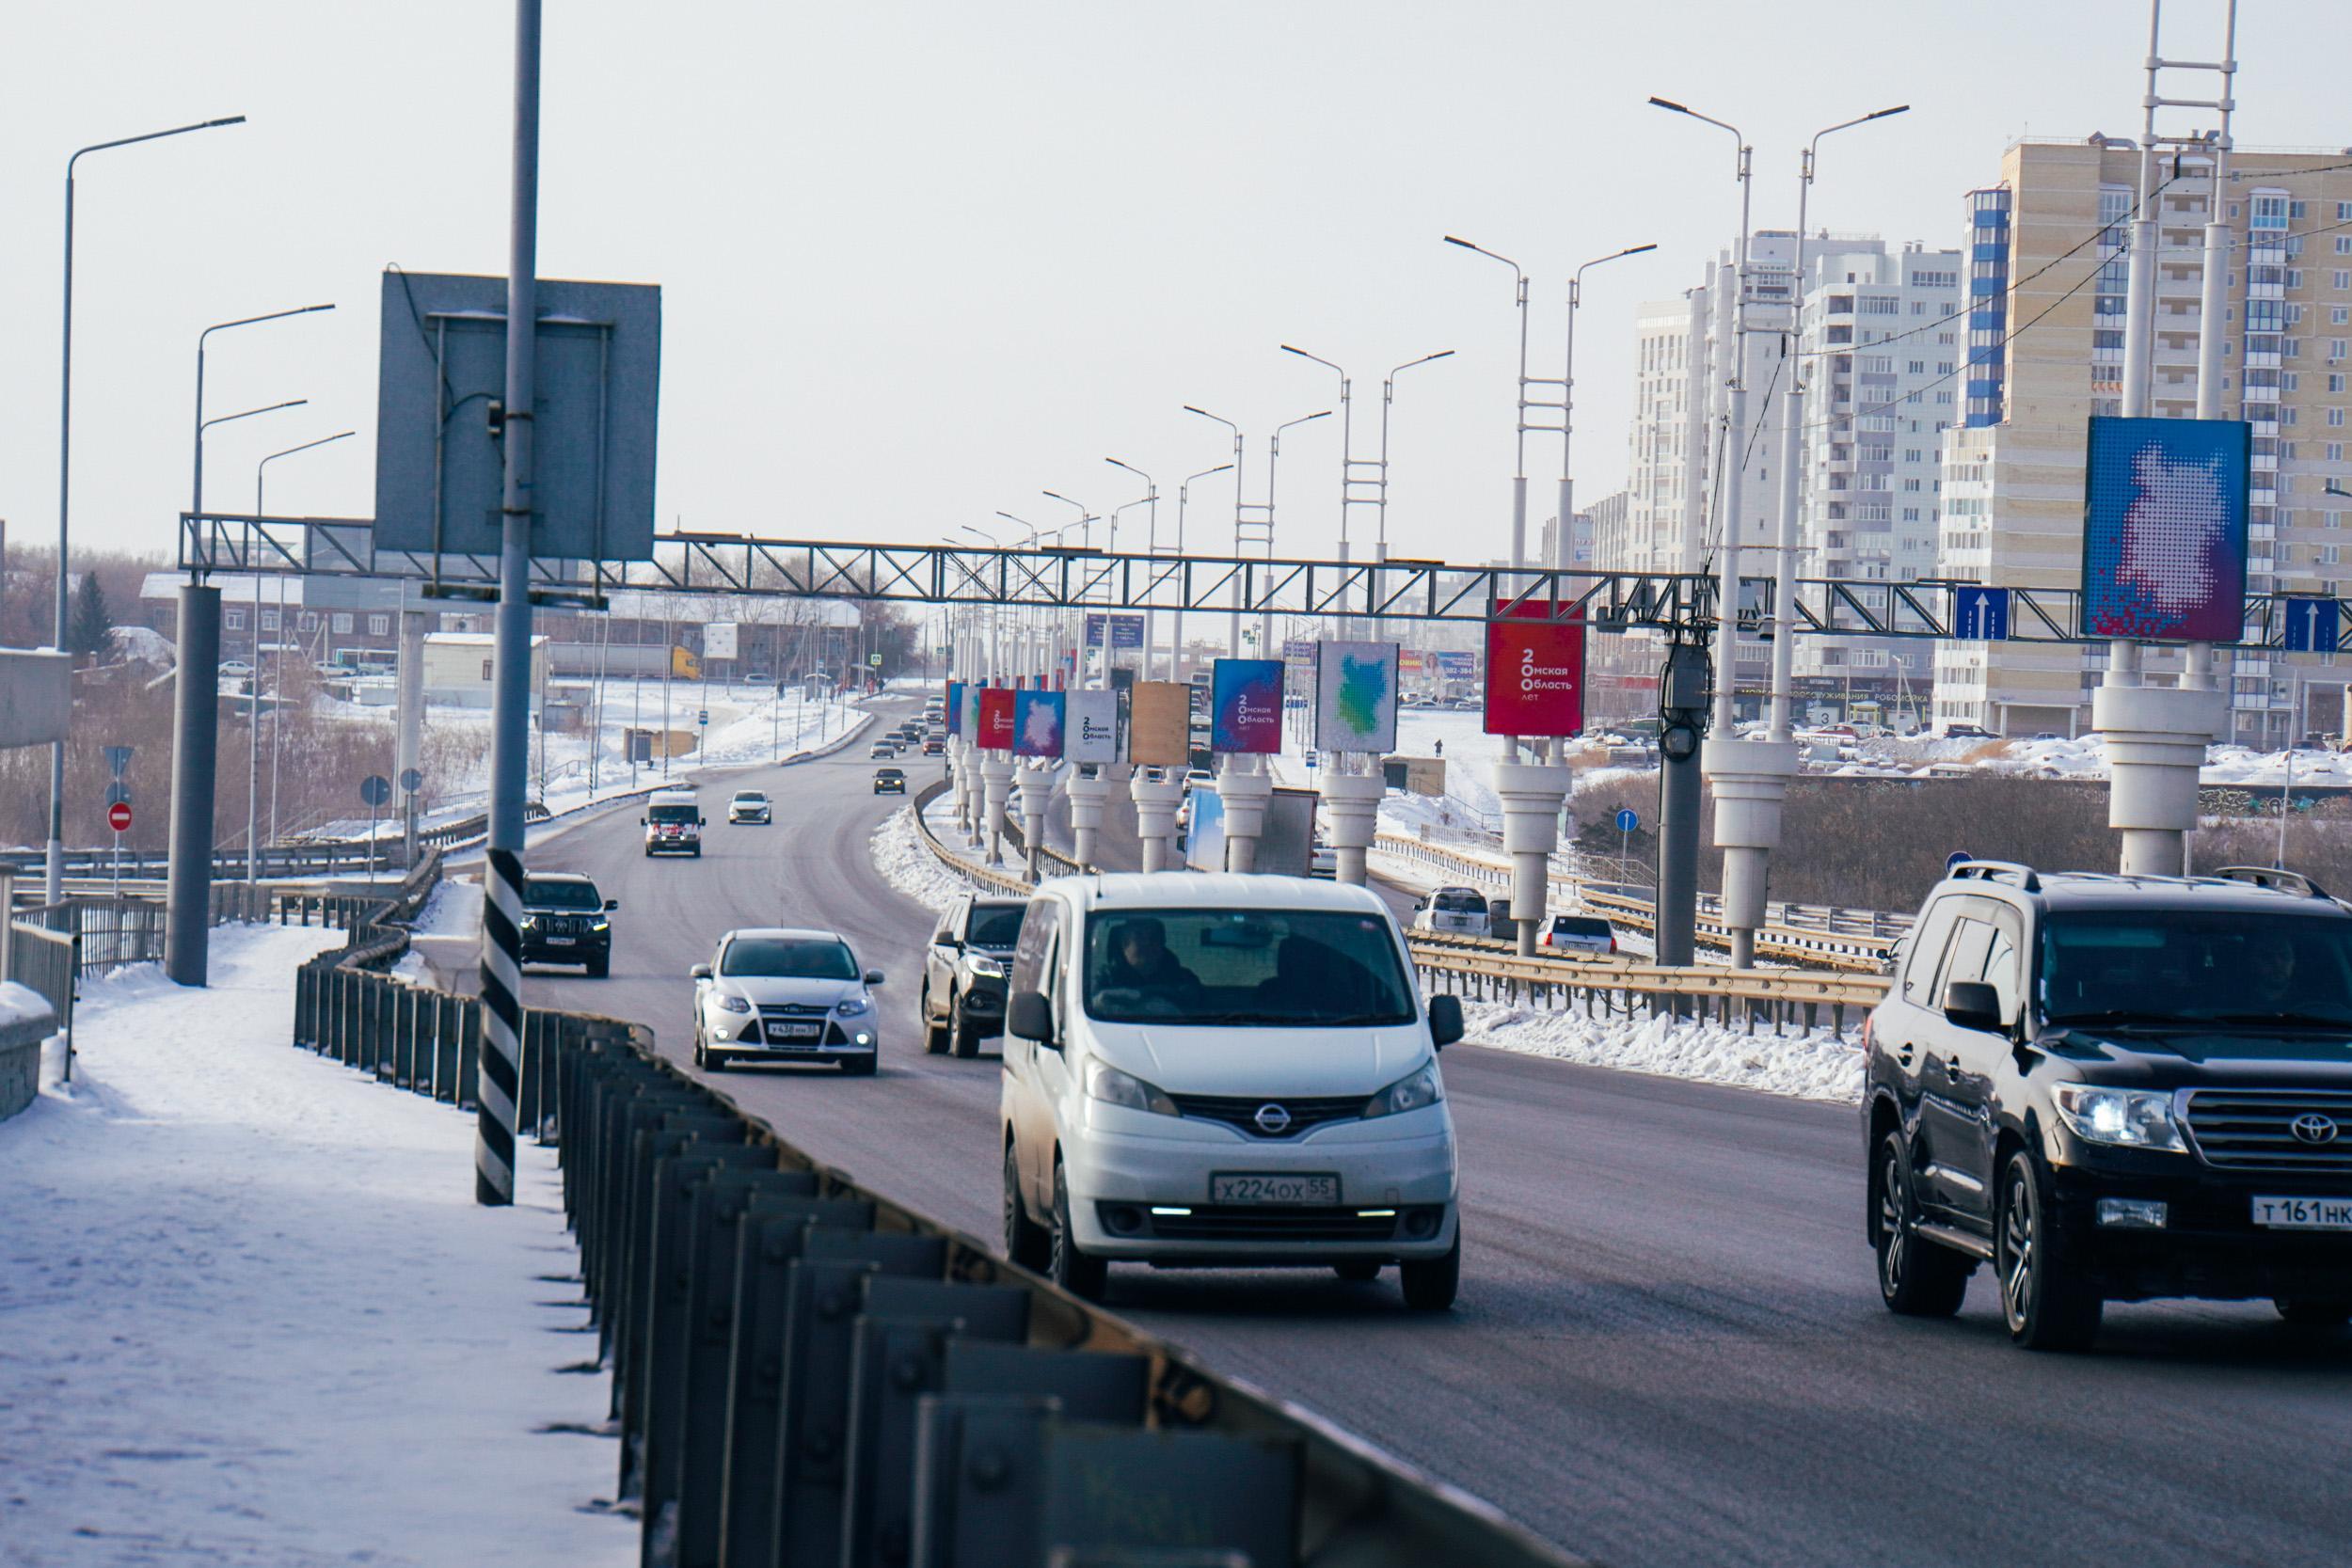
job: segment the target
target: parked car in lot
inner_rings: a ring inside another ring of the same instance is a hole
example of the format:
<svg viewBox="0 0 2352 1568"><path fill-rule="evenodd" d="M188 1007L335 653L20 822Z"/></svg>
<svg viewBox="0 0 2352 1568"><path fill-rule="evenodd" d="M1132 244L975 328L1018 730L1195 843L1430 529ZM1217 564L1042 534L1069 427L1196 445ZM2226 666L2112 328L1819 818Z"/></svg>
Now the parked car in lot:
<svg viewBox="0 0 2352 1568"><path fill-rule="evenodd" d="M800 928L733 929L720 936L711 962L692 966L694 1063L716 1071L739 1060L836 1064L849 1075L871 1075L876 1069L878 1042L871 989L884 983L881 970L861 970L847 941L834 932Z"/></svg>
<svg viewBox="0 0 2352 1568"><path fill-rule="evenodd" d="M729 804L728 820L730 824L751 823L768 826L771 821L772 805L766 792L755 789L746 789L736 792Z"/></svg>
<svg viewBox="0 0 2352 1568"><path fill-rule="evenodd" d="M1459 1001L1444 994L1421 1003L1396 923L1371 891L1298 878L1159 873L1057 879L1030 900L1010 971L1000 1104L1005 1143L1004 1210L1008 1253L1081 1296L1101 1296L1114 1260L1167 1266L1330 1266L1344 1279L1367 1282L1395 1263L1409 1307L1442 1310L1455 1300L1460 1256L1455 1144L1436 1053L1462 1036Z"/></svg>
<svg viewBox="0 0 2352 1568"><path fill-rule="evenodd" d="M2028 1349L2083 1349L2095 1338L2106 1302L2158 1298L2270 1299L2289 1323L2338 1330L2352 1319L2352 912L2293 873L2235 868L2195 879L2042 872L2008 863L1963 863L1932 891L1903 950L1891 990L1867 1022L1862 1123L1868 1174L1866 1225L1885 1305L1899 1314L1943 1317L1957 1312L1977 1266L1989 1262L2010 1338Z"/></svg>
<svg viewBox="0 0 2352 1568"><path fill-rule="evenodd" d="M1546 918L1538 932L1537 942L1540 947L1550 950L1574 953L1608 955L1618 951L1617 938L1608 919L1599 916L1556 913Z"/></svg>
<svg viewBox="0 0 2352 1568"><path fill-rule="evenodd" d="M524 879L519 933L522 963L582 964L590 977L602 978L609 974L612 942L610 914L619 909L618 901L602 897L594 880L581 873L531 872Z"/></svg>
<svg viewBox="0 0 2352 1568"><path fill-rule="evenodd" d="M1417 902L1414 929L1435 933L1486 937L1492 933L1489 905L1483 892L1463 885L1436 888L1426 899Z"/></svg>
<svg viewBox="0 0 2352 1568"><path fill-rule="evenodd" d="M706 824L696 797L690 791L661 791L649 796L646 815L640 818L644 830L644 854L649 857L660 853L685 854L699 858L701 847L701 830Z"/></svg>
<svg viewBox="0 0 2352 1568"><path fill-rule="evenodd" d="M1002 1034L1007 975L1027 904L1021 898L961 896L940 919L927 950L918 1015L925 1031L927 1051L937 1055L952 1049L956 1057L976 1057L982 1039Z"/></svg>
<svg viewBox="0 0 2352 1568"><path fill-rule="evenodd" d="M904 795L907 791L907 781L902 769L893 767L876 768L873 778L873 793L878 795L887 793Z"/></svg>

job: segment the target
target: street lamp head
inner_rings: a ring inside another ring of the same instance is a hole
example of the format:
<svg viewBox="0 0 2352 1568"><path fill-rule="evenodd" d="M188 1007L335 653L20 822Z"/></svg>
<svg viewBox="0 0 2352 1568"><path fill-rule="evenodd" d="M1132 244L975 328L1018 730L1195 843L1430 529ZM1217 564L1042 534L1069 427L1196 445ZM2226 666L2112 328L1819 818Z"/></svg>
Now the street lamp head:
<svg viewBox="0 0 2352 1568"><path fill-rule="evenodd" d="M1908 112L1911 106L1906 103L1878 110L1866 117L1866 119L1874 120Z"/></svg>
<svg viewBox="0 0 2352 1568"><path fill-rule="evenodd" d="M1653 95L1647 99L1648 103L1673 112L1688 115L1692 112L1684 104Z"/></svg>
<svg viewBox="0 0 2352 1568"><path fill-rule="evenodd" d="M1467 240L1450 234L1443 237L1445 243L1458 246L1478 251L1481 247Z"/></svg>
<svg viewBox="0 0 2352 1568"><path fill-rule="evenodd" d="M1658 246L1654 242L1628 248L1617 253L1620 256L1628 256L1644 253L1655 250Z"/></svg>
<svg viewBox="0 0 2352 1568"><path fill-rule="evenodd" d="M203 122L199 128L216 128L246 123L246 116L241 115L216 119Z"/></svg>

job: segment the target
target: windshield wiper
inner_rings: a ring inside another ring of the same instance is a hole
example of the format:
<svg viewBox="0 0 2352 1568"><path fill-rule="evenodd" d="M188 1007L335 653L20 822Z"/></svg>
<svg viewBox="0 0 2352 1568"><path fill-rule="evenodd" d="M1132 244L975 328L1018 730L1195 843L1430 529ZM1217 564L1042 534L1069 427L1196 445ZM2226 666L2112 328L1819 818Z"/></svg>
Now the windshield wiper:
<svg viewBox="0 0 2352 1568"><path fill-rule="evenodd" d="M2205 1022L2241 1025L2272 1025L2342 1030L2352 1029L2352 1018L2291 1011L2236 1012L2207 1015Z"/></svg>

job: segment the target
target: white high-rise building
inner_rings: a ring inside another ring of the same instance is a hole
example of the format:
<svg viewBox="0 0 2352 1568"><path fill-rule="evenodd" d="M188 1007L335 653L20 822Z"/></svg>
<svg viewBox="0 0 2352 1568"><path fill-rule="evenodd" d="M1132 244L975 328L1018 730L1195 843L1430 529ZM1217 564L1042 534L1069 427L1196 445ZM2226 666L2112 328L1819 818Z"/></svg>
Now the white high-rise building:
<svg viewBox="0 0 2352 1568"><path fill-rule="evenodd" d="M1934 575L1942 504L1939 453L1944 430L1959 422L1959 363L1963 354L1963 260L1958 249L1928 250L1914 243L1891 253L1883 239L1821 234L1806 243L1807 292L1801 332L1807 385L1798 575L1860 581L1903 581ZM1851 702L1869 700L1924 715L1932 680L1932 643L1915 640L1811 636L1797 641L1794 671L1804 695L1844 712ZM1867 609L1884 610L1887 594L1864 588L1859 594Z"/></svg>

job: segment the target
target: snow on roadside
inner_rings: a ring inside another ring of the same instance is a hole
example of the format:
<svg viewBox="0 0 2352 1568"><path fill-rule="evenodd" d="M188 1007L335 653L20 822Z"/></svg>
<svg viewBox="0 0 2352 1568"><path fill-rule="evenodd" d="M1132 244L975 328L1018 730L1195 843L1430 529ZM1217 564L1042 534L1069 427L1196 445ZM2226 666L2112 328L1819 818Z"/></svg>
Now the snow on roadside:
<svg viewBox="0 0 2352 1568"><path fill-rule="evenodd" d="M1859 1103L1862 1058L1858 1046L1826 1031L1776 1034L1760 1023L1755 1036L1711 1023L1661 1016L1650 1019L1590 1019L1576 1013L1542 1011L1521 1006L1464 1001L1468 1043L1613 1069L1689 1079L1805 1099Z"/></svg>
<svg viewBox="0 0 2352 1568"><path fill-rule="evenodd" d="M949 872L924 843L914 825L914 808L911 805L892 814L871 835L870 855L877 869L886 881L906 896L935 911L944 911L957 898L975 890L974 885Z"/></svg>
<svg viewBox="0 0 2352 1568"><path fill-rule="evenodd" d="M595 1355L572 1272L550 1150L524 1144L514 1209L482 1210L472 1202L473 1119L291 1047L292 969L342 933L259 927L216 930L208 989L175 988L149 965L89 983L78 1006L75 1076L0 1128L0 1191L9 1195L0 1235L0 1560L25 1568L122 1562L426 1565L480 1560L622 1564L637 1558L634 1524L592 1508L612 1476L612 1445L595 1434L608 1404L602 1377L561 1375L561 1366Z"/></svg>

